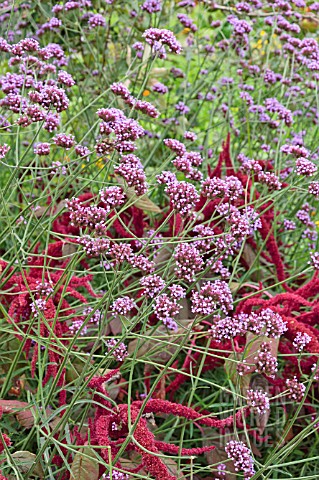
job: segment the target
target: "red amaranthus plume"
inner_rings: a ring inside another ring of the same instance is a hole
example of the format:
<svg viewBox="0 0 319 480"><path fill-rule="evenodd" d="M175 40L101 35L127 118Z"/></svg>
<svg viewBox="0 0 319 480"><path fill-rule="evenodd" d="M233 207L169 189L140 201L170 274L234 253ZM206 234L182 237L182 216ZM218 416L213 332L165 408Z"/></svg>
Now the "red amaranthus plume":
<svg viewBox="0 0 319 480"><path fill-rule="evenodd" d="M198 455L215 449L213 445L199 448L181 449L175 445L156 440L153 433L149 430L144 415L148 413L161 413L172 414L200 424L212 427L223 428L232 426L235 420L239 422L242 416L248 413L247 409L242 410L231 416L224 419L212 418L209 413L198 412L192 408L164 400L150 399L145 403L141 401L133 401L131 405L121 404L113 409L108 401L103 408L97 408L93 426L92 443L104 447L100 452L108 462L108 452L105 448L109 446L113 461L127 436L131 432L134 439L127 444L126 450L135 450L142 456L142 467L157 480L176 480L176 477L171 475L167 467L158 455L160 451L173 454L180 452L184 455ZM114 376L115 371L111 371L105 377L95 377L89 382L89 386L105 396L105 390L102 385ZM136 425L132 433L132 424ZM98 402L101 403L101 397Z"/></svg>
<svg viewBox="0 0 319 480"><path fill-rule="evenodd" d="M64 276L64 268L67 262L61 261L63 242L57 242L50 245L47 251L31 260L29 267L21 271L16 271L15 267L8 267L7 262L1 261L3 276L0 299L8 313L7 320L16 327L16 335L18 339L25 342L23 348L27 356L33 346L31 366L33 376L36 368L38 352L37 343L37 338L49 339L47 347L50 360L44 380L44 384L52 377L57 376L64 352L63 346L67 346L70 334L69 326L64 317L72 316L73 321L78 318L75 310L66 299L65 295L86 304L87 300L77 289L82 286L92 295L96 296L90 285L91 276L78 277L73 274L69 280ZM58 380L58 386L62 386L65 372L62 371ZM27 341L21 333L29 335ZM60 316L60 309L63 310L63 320ZM59 345L54 339L59 338ZM54 270L56 266L60 266L58 270ZM47 256L49 261L44 263ZM32 318L32 322L27 321Z"/></svg>

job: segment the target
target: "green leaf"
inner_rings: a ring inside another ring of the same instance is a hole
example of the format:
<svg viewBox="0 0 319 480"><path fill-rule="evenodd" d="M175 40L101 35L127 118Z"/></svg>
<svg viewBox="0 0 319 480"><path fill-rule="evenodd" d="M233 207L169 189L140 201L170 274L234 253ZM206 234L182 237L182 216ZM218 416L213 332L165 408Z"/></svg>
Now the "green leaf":
<svg viewBox="0 0 319 480"><path fill-rule="evenodd" d="M116 179L121 186L124 187L125 193L128 199L130 204L132 203L138 208L139 208L144 211L147 211L155 213L161 213L161 209L152 201L150 200L146 194L141 196L137 196L134 189L130 187L127 187L125 182L123 178L119 176L116 176Z"/></svg>
<svg viewBox="0 0 319 480"><path fill-rule="evenodd" d="M44 473L41 465L38 461L35 465L36 455L28 451L17 451L12 454L12 457L17 468L23 473L28 473L32 466L32 473L29 474L40 478L44 478Z"/></svg>
<svg viewBox="0 0 319 480"><path fill-rule="evenodd" d="M94 451L91 447L85 446L78 451L75 455L71 467L71 480L99 480L99 467Z"/></svg>

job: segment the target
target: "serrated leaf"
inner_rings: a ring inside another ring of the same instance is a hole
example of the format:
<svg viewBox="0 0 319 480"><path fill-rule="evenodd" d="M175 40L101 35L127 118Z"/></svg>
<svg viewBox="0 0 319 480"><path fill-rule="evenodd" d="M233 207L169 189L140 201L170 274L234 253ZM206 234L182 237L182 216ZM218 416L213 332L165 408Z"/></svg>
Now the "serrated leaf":
<svg viewBox="0 0 319 480"><path fill-rule="evenodd" d="M28 473L32 466L32 472L30 475L42 478L44 478L44 473L41 465L39 462L35 463L36 455L28 451L15 451L12 455L15 464L19 470L23 473Z"/></svg>
<svg viewBox="0 0 319 480"><path fill-rule="evenodd" d="M65 256L70 256L74 254L77 250L77 245L73 243L64 243L62 247L62 255Z"/></svg>
<svg viewBox="0 0 319 480"><path fill-rule="evenodd" d="M170 331L163 325L161 325L154 330L149 330L145 332L145 339L144 341L140 338L132 340L128 345L128 352L131 354L137 350L136 358L140 358L146 355L154 361L160 363L165 363L173 356L177 349L179 349L182 341L185 336L187 326L189 326L193 323L193 319L184 319L178 322L183 323L185 328L179 327L177 331Z"/></svg>
<svg viewBox="0 0 319 480"><path fill-rule="evenodd" d="M154 262L156 264L156 268L158 269L164 264L165 264L171 259L172 255L172 249L165 246L162 246L158 252L155 257ZM173 269L173 265L172 264L171 269Z"/></svg>
<svg viewBox="0 0 319 480"><path fill-rule="evenodd" d="M144 211L146 211L154 213L161 213L161 209L152 201L145 195L141 196L142 197L137 196L133 190L129 188L126 192L127 197L134 202L134 206Z"/></svg>
<svg viewBox="0 0 319 480"><path fill-rule="evenodd" d="M36 412L36 406L30 406L27 402L23 402L16 400L0 400L0 406L4 414L14 414L17 420L21 425L27 429L31 428L34 424L34 419ZM52 410L50 408L46 408L46 414L48 415L52 414Z"/></svg>
<svg viewBox="0 0 319 480"><path fill-rule="evenodd" d="M151 76L154 76L162 79L164 75L169 75L170 72L168 68L164 67L155 67L157 68L153 68L150 73Z"/></svg>
<svg viewBox="0 0 319 480"><path fill-rule="evenodd" d="M87 447L83 446L75 455L71 467L71 480L99 480L99 467L94 451L91 447Z"/></svg>
<svg viewBox="0 0 319 480"><path fill-rule="evenodd" d="M127 187L127 186L123 178L119 176L116 176L116 179L121 186L124 187L125 193L127 197L130 201L130 203L132 203L138 208L139 208L144 211L147 211L155 213L161 213L161 209L153 202L150 200L146 194L141 196L137 196L134 189L130 187Z"/></svg>
<svg viewBox="0 0 319 480"><path fill-rule="evenodd" d="M171 475L172 475L178 480L186 480L186 478L178 467L177 463L170 457L162 457L162 460L163 462L167 467Z"/></svg>
<svg viewBox="0 0 319 480"><path fill-rule="evenodd" d="M255 364L255 358L259 351L262 343L269 343L271 347L271 355L277 358L278 352L279 338L273 339L275 338L270 338L264 335L256 336L255 334L248 332L246 338L246 347L245 354L244 358L246 359L247 363Z"/></svg>

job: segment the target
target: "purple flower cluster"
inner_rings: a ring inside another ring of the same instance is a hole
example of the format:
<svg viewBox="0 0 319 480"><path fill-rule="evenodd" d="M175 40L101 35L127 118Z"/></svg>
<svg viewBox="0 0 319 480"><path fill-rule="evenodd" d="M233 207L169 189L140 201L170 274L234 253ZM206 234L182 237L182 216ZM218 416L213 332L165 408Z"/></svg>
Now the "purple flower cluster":
<svg viewBox="0 0 319 480"><path fill-rule="evenodd" d="M298 175L311 176L315 175L317 171L317 167L314 163L307 159L302 157L299 157L296 161L296 172Z"/></svg>
<svg viewBox="0 0 319 480"><path fill-rule="evenodd" d="M166 53L164 45L168 47L169 51L176 54L180 54L182 50L181 44L177 41L175 35L170 30L164 29L155 28L151 28L146 30L143 34L143 36L148 44L152 47L154 52L156 52L159 58L166 59Z"/></svg>
<svg viewBox="0 0 319 480"><path fill-rule="evenodd" d="M148 186L146 182L146 176L144 172L144 169L140 160L138 157L132 154L124 156L120 158L120 165L114 169L115 174L117 174L123 177L129 187L133 187L136 195L141 196L145 194L148 190Z"/></svg>
<svg viewBox="0 0 319 480"><path fill-rule="evenodd" d="M67 109L69 105L69 101L64 89L58 87L54 85L46 85L36 88L38 89L29 93L29 98L31 102L36 103L43 107L44 109L48 110L53 108L59 113Z"/></svg>
<svg viewBox="0 0 319 480"><path fill-rule="evenodd" d="M96 257L102 255L111 253L110 252L110 242L108 239L99 237L97 238L92 237L88 235L83 235L79 240L79 244L82 245L86 253L89 257Z"/></svg>
<svg viewBox="0 0 319 480"><path fill-rule="evenodd" d="M235 200L240 197L243 193L243 188L241 182L235 176L229 176L224 179L217 178L217 177L205 179L202 183L202 189L201 194L205 197L211 199L218 197L226 198L230 200Z"/></svg>
<svg viewBox="0 0 319 480"><path fill-rule="evenodd" d="M83 320L79 319L75 319L75 321L74 319L69 327L70 332L74 335L78 333L80 330L80 335L82 336L88 333L88 327L85 325Z"/></svg>
<svg viewBox="0 0 319 480"><path fill-rule="evenodd" d="M111 478L110 474L103 474L101 478L101 479L106 480L129 480L129 475L124 473L122 473L116 470L112 469L112 476Z"/></svg>
<svg viewBox="0 0 319 480"><path fill-rule="evenodd" d="M105 27L106 25L106 20L103 15L96 13L98 14L94 14L90 15L88 22L89 26L91 29L99 27Z"/></svg>
<svg viewBox="0 0 319 480"><path fill-rule="evenodd" d="M308 187L308 192L316 197L317 200L319 197L319 182L317 181L313 181L312 183L311 181Z"/></svg>
<svg viewBox="0 0 319 480"><path fill-rule="evenodd" d="M100 126L100 134L108 137L101 140L96 144L96 149L97 153L104 155L116 150L120 153L131 152L136 149L135 141L144 135L144 129L140 126L136 120L126 117L122 111L114 108L102 108L97 111L98 116L102 119Z"/></svg>
<svg viewBox="0 0 319 480"><path fill-rule="evenodd" d="M288 397L298 402L302 401L306 389L305 385L299 382L298 381L296 376L295 376L291 379L287 379L286 382L286 386L289 390L288 395Z"/></svg>
<svg viewBox="0 0 319 480"><path fill-rule="evenodd" d="M241 169L247 173L252 172L257 174L262 171L262 168L260 164L256 160L252 159L250 159L243 154L242 153L237 156L237 160L241 163Z"/></svg>
<svg viewBox="0 0 319 480"><path fill-rule="evenodd" d="M102 313L101 312L99 309L96 309L95 312L93 307L86 307L83 311L83 315L87 317L91 316L90 317L90 323L93 324L98 324L101 318Z"/></svg>
<svg viewBox="0 0 319 480"><path fill-rule="evenodd" d="M64 85L68 87L73 87L71 86L75 85L75 81L72 76L68 73L64 71L59 71L58 74L58 81Z"/></svg>
<svg viewBox="0 0 319 480"><path fill-rule="evenodd" d="M247 390L247 404L251 409L254 412L260 414L266 413L270 408L270 404L269 399L267 393L266 393L261 390L256 390L251 389Z"/></svg>
<svg viewBox="0 0 319 480"><path fill-rule="evenodd" d="M110 210L110 207L105 208L94 206L83 206L78 199L73 197L72 199L67 201L67 207L70 213L70 217L71 225L80 227L85 228L87 227L94 230L98 232L102 229L103 234L105 230L105 226L104 224L107 216Z"/></svg>
<svg viewBox="0 0 319 480"><path fill-rule="evenodd" d="M177 17L180 22L184 27L189 29L193 32L196 32L198 29L196 25L190 17L189 18L186 14L180 13L182 14L178 14Z"/></svg>
<svg viewBox="0 0 319 480"><path fill-rule="evenodd" d="M156 82L152 87L152 89L153 91L158 93L162 95L166 94L169 91L167 86L166 86L160 82Z"/></svg>
<svg viewBox="0 0 319 480"><path fill-rule="evenodd" d="M311 260L308 263L314 267L314 269L319 271L319 252L315 252L310 255Z"/></svg>
<svg viewBox="0 0 319 480"><path fill-rule="evenodd" d="M164 289L166 285L164 280L158 275L154 274L155 275L151 275L143 277L140 281L141 286L145 289L144 290L145 294L151 298L155 297Z"/></svg>
<svg viewBox="0 0 319 480"><path fill-rule="evenodd" d="M312 338L311 336L304 332L297 332L296 336L293 341L293 346L300 352L302 352L307 345L311 342Z"/></svg>
<svg viewBox="0 0 319 480"><path fill-rule="evenodd" d="M183 181L172 181L167 184L165 191L168 195L172 206L175 210L183 216L188 215L192 211L196 204L199 200L199 195L196 190L195 186L187 182Z"/></svg>
<svg viewBox="0 0 319 480"><path fill-rule="evenodd" d="M135 302L129 297L127 296L123 296L125 297L121 297L114 301L112 305L111 306L111 311L116 314L125 316L133 310L136 306Z"/></svg>
<svg viewBox="0 0 319 480"><path fill-rule="evenodd" d="M100 190L99 192L102 203L103 201L104 207L111 209L122 205L123 205L126 197L121 187L115 186L110 186Z"/></svg>
<svg viewBox="0 0 319 480"><path fill-rule="evenodd" d="M193 142L196 141L197 137L197 135L193 132L189 131L185 131L184 134L184 138L187 140L189 140Z"/></svg>
<svg viewBox="0 0 319 480"><path fill-rule="evenodd" d="M163 293L155 298L153 306L154 312L159 320L170 330L177 330L178 327L176 322L174 319L179 313L182 307L177 303L176 299L170 298L168 294Z"/></svg>
<svg viewBox="0 0 319 480"><path fill-rule="evenodd" d="M216 323L211 327L210 332L215 339L220 342L225 339L232 339L238 335L242 335L246 332L244 328L246 317L244 317L244 322L242 321L241 316L237 316L231 317L227 316L221 319L218 314L214 319Z"/></svg>
<svg viewBox="0 0 319 480"><path fill-rule="evenodd" d="M127 349L124 343L117 341L114 337L106 342L106 345L108 350L106 355L112 355L117 361L122 362L128 355Z"/></svg>
<svg viewBox="0 0 319 480"><path fill-rule="evenodd" d="M67 168L59 161L56 161L52 162L50 173L52 175L66 175L67 173Z"/></svg>
<svg viewBox="0 0 319 480"><path fill-rule="evenodd" d="M263 326L265 330L265 334L269 337L274 338L278 338L282 335L287 331L287 324L278 313L274 312L269 308L266 308L259 313L258 316L259 321Z"/></svg>
<svg viewBox="0 0 319 480"><path fill-rule="evenodd" d="M199 152L193 152L195 151L188 152L185 150L184 152L179 154L172 162L176 169L184 173L185 177L193 180L197 181L202 179L202 173L198 171L197 167L199 167L203 160Z"/></svg>
<svg viewBox="0 0 319 480"><path fill-rule="evenodd" d="M296 224L295 222L288 219L284 219L284 229L288 231L291 230L295 230L296 228Z"/></svg>
<svg viewBox="0 0 319 480"><path fill-rule="evenodd" d="M214 283L207 281L201 288L199 292L193 290L192 297L192 312L201 315L210 315L220 308L223 313L226 314L233 309L233 300L231 292L227 283L217 279Z"/></svg>
<svg viewBox="0 0 319 480"><path fill-rule="evenodd" d="M44 312L46 308L46 300L41 298L37 298L39 299L36 299L32 302L30 304L31 311L34 315L34 317L38 317L39 316L39 312Z"/></svg>
<svg viewBox="0 0 319 480"><path fill-rule="evenodd" d="M228 457L234 462L235 470L238 471L243 471L246 480L250 479L254 474L255 472L253 464L253 460L251 452L247 446L243 442L234 440L230 440L227 444L225 448Z"/></svg>
<svg viewBox="0 0 319 480"><path fill-rule="evenodd" d="M41 297L43 296L48 297L52 294L54 290L52 282L42 282L38 280L37 282L36 280L36 294Z"/></svg>
<svg viewBox="0 0 319 480"><path fill-rule="evenodd" d="M7 153L9 152L10 148L11 147L6 144L2 145L0 145L0 158L4 158Z"/></svg>
<svg viewBox="0 0 319 480"><path fill-rule="evenodd" d="M87 161L89 160L90 151L88 147L79 144L75 146L75 152L79 157L84 158L86 157Z"/></svg>
<svg viewBox="0 0 319 480"><path fill-rule="evenodd" d="M267 342L263 342L260 346L257 356L254 359L256 366L256 372L266 375L270 377L274 377L278 369L278 365L277 360L271 353L271 344Z"/></svg>
<svg viewBox="0 0 319 480"><path fill-rule="evenodd" d="M230 226L230 231L231 235L239 240L243 240L247 236L252 235L254 231L262 227L261 221L258 217L258 213L253 210L252 207L246 207L245 210L240 210L236 207L232 205L226 203L218 205L216 208L220 215L225 217Z"/></svg>
<svg viewBox="0 0 319 480"><path fill-rule="evenodd" d="M58 134L53 138L53 140L56 145L66 149L67 151L75 145L74 137L73 135L69 135L62 133Z"/></svg>
<svg viewBox="0 0 319 480"><path fill-rule="evenodd" d="M132 48L136 51L136 55L138 58L142 58L143 56L143 52L145 48L143 44L144 43L139 42L135 42L132 46Z"/></svg>
<svg viewBox="0 0 319 480"><path fill-rule="evenodd" d="M271 172L259 172L258 175L258 180L259 182L267 185L269 190L271 191L276 190L280 190L282 186L282 184L279 180L278 176Z"/></svg>
<svg viewBox="0 0 319 480"><path fill-rule="evenodd" d="M59 19L55 17L53 17L49 19L49 21L44 23L40 25L40 27L36 32L38 37L41 37L45 32L50 31L54 31L59 30L62 25L62 21Z"/></svg>
<svg viewBox="0 0 319 480"><path fill-rule="evenodd" d="M153 13L160 12L161 10L161 0L145 0L145 1L141 7L141 9L151 14Z"/></svg>
<svg viewBox="0 0 319 480"><path fill-rule="evenodd" d="M62 49L58 44L50 43L41 49L38 41L32 38L26 38L13 45L0 42L1 50L9 53L12 57L9 61L9 68L18 67L18 73L8 72L0 78L1 89L5 96L0 101L0 105L6 109L20 116L15 121L20 127L27 127L33 123L44 122L43 127L47 131L51 132L57 129L60 121L59 113L67 109L69 105L69 100L63 88L59 88L58 84L62 83L70 87L74 85L74 81L68 73L60 70L55 80L54 77L57 71L57 65L62 66L67 63ZM45 78L48 74L50 78Z"/></svg>
<svg viewBox="0 0 319 480"><path fill-rule="evenodd" d="M238 335L242 336L249 332L259 335L263 334L271 338L277 338L283 334L287 330L287 326L280 315L268 308L257 314L253 313L249 314L237 314L232 317L227 317L222 319L216 318L217 322L212 326L211 331L212 335L218 340L229 339L236 337ZM232 308L224 308L222 312L226 313ZM231 294L229 291L229 299L231 298ZM230 302L229 305L233 305Z"/></svg>
<svg viewBox="0 0 319 480"><path fill-rule="evenodd" d="M182 115L185 115L189 113L190 112L190 108L182 101L180 101L175 105L175 109Z"/></svg>
<svg viewBox="0 0 319 480"><path fill-rule="evenodd" d="M152 118L156 118L160 115L158 111L151 103L141 100L139 100L132 96L129 90L124 84L120 83L114 83L111 85L111 89L114 94L120 96L126 104L136 111L140 111L145 114Z"/></svg>
<svg viewBox="0 0 319 480"><path fill-rule="evenodd" d="M136 268L142 272L142 274L150 274L154 272L155 267L155 263L145 256L140 254L135 254L129 261L132 266L132 267Z"/></svg>
<svg viewBox="0 0 319 480"><path fill-rule="evenodd" d="M292 112L281 104L276 98L267 98L265 101L265 106L268 111L272 113L276 113L277 114L279 119L283 120L284 122L287 126L291 126L293 122Z"/></svg>
<svg viewBox="0 0 319 480"><path fill-rule="evenodd" d="M175 273L177 277L185 280L189 282L195 281L197 274L201 272L203 268L204 264L203 260L197 248L189 243L180 243L175 249L174 254L174 258L176 262Z"/></svg>

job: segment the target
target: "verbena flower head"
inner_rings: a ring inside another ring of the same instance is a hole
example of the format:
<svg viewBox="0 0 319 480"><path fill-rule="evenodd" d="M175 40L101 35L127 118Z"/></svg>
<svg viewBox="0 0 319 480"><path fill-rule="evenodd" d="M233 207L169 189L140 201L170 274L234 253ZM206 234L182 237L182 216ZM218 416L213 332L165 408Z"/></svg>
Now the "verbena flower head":
<svg viewBox="0 0 319 480"><path fill-rule="evenodd" d="M160 12L161 10L161 0L144 0L146 1L142 4L141 9L151 14L153 13Z"/></svg>
<svg viewBox="0 0 319 480"><path fill-rule="evenodd" d="M34 153L40 156L46 156L50 154L50 144L48 143L38 143L34 148Z"/></svg>
<svg viewBox="0 0 319 480"><path fill-rule="evenodd" d="M73 147L75 143L73 135L69 135L62 133L61 134L57 134L53 139L56 145L64 148L68 150L69 149Z"/></svg>
<svg viewBox="0 0 319 480"><path fill-rule="evenodd" d="M181 308L177 303L175 299L171 299L167 294L162 294L155 298L153 306L154 312L159 320L162 321L165 326L170 330L177 330L177 324L175 319L179 312Z"/></svg>
<svg viewBox="0 0 319 480"><path fill-rule="evenodd" d="M179 182L177 181L172 181L167 184L165 191L169 196L172 207L178 211L182 216L189 214L195 206L199 199L199 195L196 190L195 186L191 184L184 181Z"/></svg>
<svg viewBox="0 0 319 480"><path fill-rule="evenodd" d="M44 312L46 308L47 301L45 299L39 298L37 299L36 299L30 304L31 310L33 313L35 317L39 316L40 312Z"/></svg>
<svg viewBox="0 0 319 480"><path fill-rule="evenodd" d="M217 280L214 282L206 282L202 287L199 292L193 290L192 297L192 312L202 315L209 315L215 312L216 309L219 308L226 314L233 309L233 300L231 292L227 283L223 281Z"/></svg>
<svg viewBox="0 0 319 480"><path fill-rule="evenodd" d="M167 94L169 90L167 86L166 86L160 82L156 82L152 87L152 89L153 91L158 93L162 95Z"/></svg>
<svg viewBox="0 0 319 480"><path fill-rule="evenodd" d="M146 42L150 44L154 51L158 54L160 58L166 58L165 49L162 48L165 44L168 47L169 51L176 54L180 54L182 50L181 44L177 41L175 35L169 30L165 29L153 28L149 28L143 34L144 39L145 37Z"/></svg>
<svg viewBox="0 0 319 480"><path fill-rule="evenodd" d="M102 479L107 480L129 480L129 475L118 471L119 470L112 469L112 476L111 478L110 474L104 474L102 475Z"/></svg>
<svg viewBox="0 0 319 480"><path fill-rule="evenodd" d="M129 297L127 296L126 296L116 299L111 306L111 311L114 313L121 315L126 315L132 311L136 306L135 302Z"/></svg>
<svg viewBox="0 0 319 480"><path fill-rule="evenodd" d="M286 386L289 390L288 397L298 402L300 402L303 398L304 394L306 390L306 386L298 381L296 376L295 376L291 379L287 379L286 382Z"/></svg>
<svg viewBox="0 0 319 480"><path fill-rule="evenodd" d="M92 15L91 15L88 21L90 28L105 27L106 25L106 21L103 15L99 14L94 14Z"/></svg>
<svg viewBox="0 0 319 480"><path fill-rule="evenodd" d="M297 332L297 334L295 338L294 337L293 345L299 352L303 351L306 346L311 342L312 338L312 337L305 332Z"/></svg>
<svg viewBox="0 0 319 480"><path fill-rule="evenodd" d="M112 208L123 205L125 201L125 195L121 187L115 186L110 186L112 187L107 187L103 189L99 192L101 200L104 204L111 208Z"/></svg>
<svg viewBox="0 0 319 480"><path fill-rule="evenodd" d="M83 320L79 319L75 319L71 324L69 328L71 333L74 335L78 333L79 332L81 336L87 334L88 330L87 326L85 325L84 324Z"/></svg>
<svg viewBox="0 0 319 480"><path fill-rule="evenodd" d="M267 393L266 393L261 390L256 390L251 389L247 390L247 404L251 409L254 412L261 414L265 413L270 409L270 405L269 400Z"/></svg>
<svg viewBox="0 0 319 480"><path fill-rule="evenodd" d="M317 167L314 163L307 159L302 157L301 157L296 160L296 173L299 175L309 176L313 176L317 171Z"/></svg>
<svg viewBox="0 0 319 480"><path fill-rule="evenodd" d="M129 186L134 188L136 195L140 196L145 194L147 192L148 186L146 182L146 176L144 172L144 169L140 160L138 157L132 154L131 154L121 157L120 165L114 170L116 174L121 175Z"/></svg>
<svg viewBox="0 0 319 480"><path fill-rule="evenodd" d="M185 280L191 282L195 280L198 273L202 270L204 263L202 259L199 251L192 245L188 243L180 243L176 248L174 253L174 257L176 262L175 273L177 277Z"/></svg>
<svg viewBox="0 0 319 480"><path fill-rule="evenodd" d="M159 275L153 274L154 275L150 275L143 277L140 281L140 283L144 289L146 295L147 295L152 298L153 298L159 294L165 287L165 282Z"/></svg>
<svg viewBox="0 0 319 480"><path fill-rule="evenodd" d="M117 361L122 362L128 355L127 349L124 343L119 341L114 338L112 338L106 342L107 350L108 348L107 355L112 355Z"/></svg>
<svg viewBox="0 0 319 480"><path fill-rule="evenodd" d="M271 347L270 343L264 342L261 345L257 355L254 359L256 363L256 371L259 373L263 373L270 377L274 377L278 369L277 359L272 355L271 351Z"/></svg>
<svg viewBox="0 0 319 480"><path fill-rule="evenodd" d="M184 27L189 29L194 32L196 32L198 29L196 25L191 18L186 15L186 14L181 13L177 15L177 17L180 22Z"/></svg>
<svg viewBox="0 0 319 480"><path fill-rule="evenodd" d="M278 313L273 312L271 309L267 308L268 309L263 310L258 314L259 320L263 323L265 327L265 331L266 335L273 338L277 338L284 334L287 330L287 324Z"/></svg>
<svg viewBox="0 0 319 480"><path fill-rule="evenodd" d="M231 440L226 445L225 450L227 454L228 458L230 458L234 463L235 469L237 472L242 471L246 480L250 479L253 476L255 472L254 468L254 464L251 452L247 446L241 441Z"/></svg>

